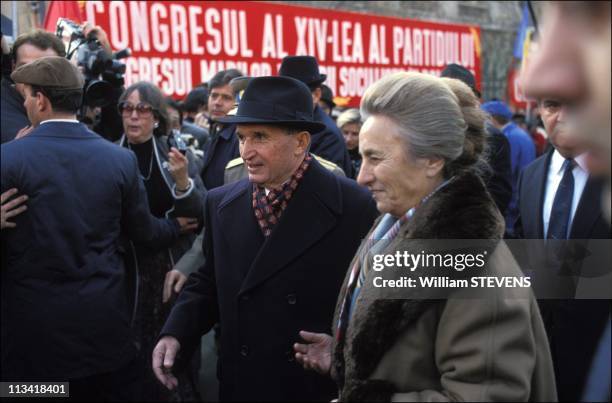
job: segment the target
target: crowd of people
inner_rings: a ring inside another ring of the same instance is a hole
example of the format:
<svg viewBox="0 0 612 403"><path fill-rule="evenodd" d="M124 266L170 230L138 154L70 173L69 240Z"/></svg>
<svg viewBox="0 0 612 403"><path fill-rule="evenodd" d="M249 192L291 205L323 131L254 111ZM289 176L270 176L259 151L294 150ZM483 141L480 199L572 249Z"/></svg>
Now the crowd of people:
<svg viewBox="0 0 612 403"><path fill-rule="evenodd" d="M507 278L532 274L506 244L516 239L545 240L551 246L570 240L610 240L610 2L555 2L545 5L537 52L524 69L524 92L535 101L540 127L530 127L500 99L482 101L474 75L458 63L446 66L439 77L404 71L383 77L367 89L358 108L338 108L313 56L285 56L276 76L248 77L236 69L222 70L177 101L149 82L114 88L109 107L83 109L84 72L67 58L62 40L39 29L19 36L9 50L3 40L1 183L1 381L6 382L70 382L70 400L139 401L500 401L610 401L610 299L574 299L581 272L551 276L569 285L562 297L544 298L531 288L501 287L476 293L459 289L435 295L408 288L398 298L384 297L374 280L373 256L405 253L419 240L485 240L493 243L487 266L488 275ZM104 30L86 24L83 29L110 50ZM566 251L555 263L564 268L577 257Z"/></svg>

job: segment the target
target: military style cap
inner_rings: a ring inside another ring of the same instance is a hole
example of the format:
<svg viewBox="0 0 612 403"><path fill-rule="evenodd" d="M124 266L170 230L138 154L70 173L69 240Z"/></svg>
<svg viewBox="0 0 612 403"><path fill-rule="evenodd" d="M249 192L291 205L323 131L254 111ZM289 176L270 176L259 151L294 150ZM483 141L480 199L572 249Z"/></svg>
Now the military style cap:
<svg viewBox="0 0 612 403"><path fill-rule="evenodd" d="M75 90L83 88L84 82L82 75L78 68L65 58L58 56L48 56L36 60L32 62L19 67L11 75L11 79L16 83L20 83L56 89Z"/></svg>

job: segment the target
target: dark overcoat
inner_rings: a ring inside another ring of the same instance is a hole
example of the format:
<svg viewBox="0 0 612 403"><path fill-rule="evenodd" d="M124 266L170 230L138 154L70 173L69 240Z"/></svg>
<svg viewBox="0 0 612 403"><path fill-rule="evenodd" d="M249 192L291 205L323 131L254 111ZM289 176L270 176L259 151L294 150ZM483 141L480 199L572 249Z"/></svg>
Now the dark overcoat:
<svg viewBox="0 0 612 403"><path fill-rule="evenodd" d="M298 401L329 400L334 393L334 386L328 378L304 370L294 359L293 344L299 340L299 330L329 333L334 306L342 280L352 257L377 215L375 205L368 191L360 187L353 181L336 176L313 160L270 237L265 240L255 218L252 206L252 186L246 179L210 191L205 205L207 229L204 241L205 265L192 275L178 299L161 334L175 336L181 344L181 350L187 357L202 335L219 321L221 330L219 366L221 400Z"/></svg>

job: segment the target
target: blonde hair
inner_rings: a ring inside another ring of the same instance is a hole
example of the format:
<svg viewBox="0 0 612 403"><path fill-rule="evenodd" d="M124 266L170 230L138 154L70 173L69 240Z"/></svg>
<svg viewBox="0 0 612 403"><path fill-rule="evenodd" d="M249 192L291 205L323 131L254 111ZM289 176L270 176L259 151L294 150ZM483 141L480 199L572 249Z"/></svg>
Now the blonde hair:
<svg viewBox="0 0 612 403"><path fill-rule="evenodd" d="M359 109L353 108L345 111L341 113L338 117L336 122L339 129L341 129L344 125L354 123L361 125L362 121Z"/></svg>
<svg viewBox="0 0 612 403"><path fill-rule="evenodd" d="M392 120L397 126L400 134L406 143L408 152L412 158L438 157L445 160L444 175L448 177L473 167L480 161L485 145L485 114L480 109L478 100L468 86L459 80L448 78L440 78L426 74L411 72L399 72L384 77L368 88L363 96L360 107L362 116L366 119L372 115L382 115Z"/></svg>

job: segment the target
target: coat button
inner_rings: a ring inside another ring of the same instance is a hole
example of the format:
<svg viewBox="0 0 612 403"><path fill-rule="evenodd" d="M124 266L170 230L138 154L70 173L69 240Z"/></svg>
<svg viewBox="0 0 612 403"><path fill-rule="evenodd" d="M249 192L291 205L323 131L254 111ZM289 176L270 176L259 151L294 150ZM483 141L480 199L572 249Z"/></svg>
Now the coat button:
<svg viewBox="0 0 612 403"><path fill-rule="evenodd" d="M293 350L287 350L285 354L288 362L294 362L295 360L295 356Z"/></svg>
<svg viewBox="0 0 612 403"><path fill-rule="evenodd" d="M249 349L247 345L242 345L240 350L240 354L244 357L248 356L249 352Z"/></svg>
<svg viewBox="0 0 612 403"><path fill-rule="evenodd" d="M246 295L242 295L241 300L244 301L248 301L250 298L248 294L244 294Z"/></svg>
<svg viewBox="0 0 612 403"><path fill-rule="evenodd" d="M293 305L295 305L297 301L297 295L295 294L290 294L286 296L288 304Z"/></svg>

